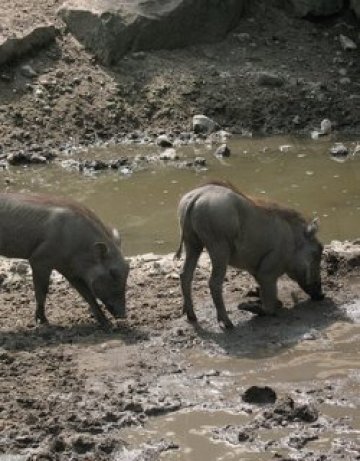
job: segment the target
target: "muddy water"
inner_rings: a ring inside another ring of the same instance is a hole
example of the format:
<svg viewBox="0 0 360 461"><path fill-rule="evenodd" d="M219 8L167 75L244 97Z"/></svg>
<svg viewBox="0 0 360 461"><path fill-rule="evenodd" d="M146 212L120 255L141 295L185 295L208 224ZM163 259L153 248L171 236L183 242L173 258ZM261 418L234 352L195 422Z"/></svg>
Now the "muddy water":
<svg viewBox="0 0 360 461"><path fill-rule="evenodd" d="M244 427L256 418L256 405L251 413L243 412L239 404L243 390L253 385L273 387L279 396L289 394L297 401L315 403L321 417L313 427L324 425L315 439L307 443L303 453L330 453L333 448L342 444L347 447L344 451L347 455L344 459L356 459L360 449L360 402L359 387L360 383L358 350L360 346L359 300L343 307L348 319L355 323L336 322L315 339L306 336L293 347L280 348L276 354L272 353L271 345L249 351L248 357L237 357L218 354L211 356L198 350L187 353L188 363L194 376L203 376L207 379L197 406L193 409L152 419L142 428L126 430L125 439L131 446L145 446L161 439L170 440L180 448L167 452L160 459L171 461L183 461L234 460L251 461L275 459L275 453L287 454L292 460L291 455L299 455L302 451L290 446L289 439L299 432L294 425L276 426L266 430L262 428L257 431L257 439L253 442L228 443L213 436L215 429L231 426ZM307 423L305 429L311 434L311 424ZM320 390L322 398L317 400L316 395ZM205 403L207 410L201 408ZM217 404L222 408L215 410Z"/></svg>
<svg viewBox="0 0 360 461"><path fill-rule="evenodd" d="M0 190L18 190L66 195L76 198L94 209L106 222L119 228L123 236L125 254L129 255L147 252L166 253L174 250L178 243L178 233L176 207L181 194L208 179L219 178L230 180L245 193L272 198L310 215L315 214L321 218L321 236L324 241L359 238L360 206L360 154L349 157L345 162L333 161L328 152L334 141L300 139L279 137L268 139L231 139L228 143L233 155L229 158L221 160L213 156L216 146L196 146L176 148L181 159L192 159L197 156L206 157L207 169L186 169L160 162L148 165L143 171L124 176L118 172L101 173L95 178L67 170L58 165L34 168L12 167L9 171L0 173ZM124 155L131 157L138 154L155 155L162 151L159 147L138 145L113 148L75 154L72 158L114 158ZM353 149L357 142L348 141L346 145Z"/></svg>

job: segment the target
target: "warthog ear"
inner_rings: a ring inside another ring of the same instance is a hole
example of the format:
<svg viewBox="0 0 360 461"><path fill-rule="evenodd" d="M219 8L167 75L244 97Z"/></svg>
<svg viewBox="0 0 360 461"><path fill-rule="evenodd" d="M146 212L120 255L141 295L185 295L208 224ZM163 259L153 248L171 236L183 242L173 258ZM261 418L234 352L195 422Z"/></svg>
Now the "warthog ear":
<svg viewBox="0 0 360 461"><path fill-rule="evenodd" d="M307 225L305 232L306 235L308 236L312 236L316 234L319 228L319 219L320 218L316 217Z"/></svg>
<svg viewBox="0 0 360 461"><path fill-rule="evenodd" d="M105 242L97 242L95 243L94 244L94 249L96 257L100 260L103 260L108 255L109 251L109 249Z"/></svg>

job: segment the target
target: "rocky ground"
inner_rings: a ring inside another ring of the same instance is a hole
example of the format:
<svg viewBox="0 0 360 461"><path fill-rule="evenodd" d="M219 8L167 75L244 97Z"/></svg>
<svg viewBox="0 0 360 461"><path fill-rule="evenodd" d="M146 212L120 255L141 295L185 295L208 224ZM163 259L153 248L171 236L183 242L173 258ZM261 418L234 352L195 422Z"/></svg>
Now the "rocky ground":
<svg viewBox="0 0 360 461"><path fill-rule="evenodd" d="M1 313L0 350L1 373L0 386L0 453L23 455L18 459L45 460L157 459L163 451L183 449L171 440L159 438L154 446L143 449L137 458L123 454L137 447L127 446L123 440L123 428L141 426L152 417L187 409L226 410L249 417L248 422L242 426L218 427L211 436L235 444L246 444L268 454L268 459L298 459L317 460L360 459L360 446L341 435L346 423L347 433L352 433L352 418L324 418L319 405L325 401L358 408L358 394L345 391L338 381L312 382L303 388L283 383L278 399L275 394L250 392L241 399L245 389L242 385L223 399L212 389L213 383L232 386L233 377L213 367L199 374L188 359L190 353L202 352L209 363L223 357L261 357L265 351L274 357L284 348L291 348L300 342L326 339L326 330L337 322L357 322L359 317L358 312L348 317L342 306L360 297L359 244L328 248L324 257L323 276L326 299L319 304L308 301L296 286L284 280L280 284L280 295L285 307L280 318L257 317L237 307L239 303L243 306L254 300L254 282L247 275L229 271L225 287L225 295L229 313L236 326L233 332L224 332L218 327L208 290L209 261L202 258L194 284L199 327L190 326L181 316L181 299L178 277L179 263L174 262L172 256L159 257L151 254L132 258L128 292L128 319L115 324L112 332L105 333L94 324L85 305L61 278L54 276L47 309L50 326L35 326L34 321L34 304L30 270L26 263L3 260L1 264L0 309ZM305 445L311 440L319 439L327 431L340 434L329 450L305 450ZM289 438L272 434L273 443L265 444L259 432L278 428L290 431ZM281 458L281 448L293 449L294 457Z"/></svg>
<svg viewBox="0 0 360 461"><path fill-rule="evenodd" d="M56 14L61 2L57 0L34 0L27 2L26 7L9 0L4 0L0 7L0 16L6 18L1 31L4 36L25 30L33 21L54 23L58 31L58 36L52 45L29 56L24 56L16 62L2 65L0 71L0 150L5 156L11 152L41 152L49 159L50 153L71 145L88 144L110 139L118 141L146 139L150 140L163 130L176 136L191 130L192 115L201 113L213 118L221 127L240 134L302 133L309 136L311 130L319 127L321 120L327 118L331 120L334 130L343 133L358 133L360 116L359 47L354 50L344 50L339 38L341 34L359 44L358 24L350 12L323 20L312 21L291 17L270 5L254 3L254 10L249 10L236 29L222 42L210 45L199 45L180 50L133 53L125 57L115 66L108 68L102 66L68 33Z"/></svg>

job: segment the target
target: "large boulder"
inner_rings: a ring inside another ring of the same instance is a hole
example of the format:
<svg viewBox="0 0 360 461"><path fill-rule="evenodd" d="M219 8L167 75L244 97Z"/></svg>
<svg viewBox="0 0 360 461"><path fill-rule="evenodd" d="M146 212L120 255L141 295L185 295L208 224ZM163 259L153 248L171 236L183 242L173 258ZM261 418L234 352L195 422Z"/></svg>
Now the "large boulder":
<svg viewBox="0 0 360 461"><path fill-rule="evenodd" d="M35 49L47 45L55 39L57 31L54 25L45 24L36 26L27 31L16 34L12 36L0 36L0 65L12 60L16 59L31 52Z"/></svg>
<svg viewBox="0 0 360 461"><path fill-rule="evenodd" d="M339 12L343 8L344 4L344 0L286 0L286 1L296 15L300 17L311 16L328 16Z"/></svg>
<svg viewBox="0 0 360 461"><path fill-rule="evenodd" d="M238 22L242 14L246 0L134 0L130 1L120 0L70 0L59 10L59 14L66 24L70 32L104 63L109 65L117 61L129 51L135 51L166 48L167 49L178 48L203 42L214 42L224 37Z"/></svg>
<svg viewBox="0 0 360 461"><path fill-rule="evenodd" d="M358 19L360 19L360 0L351 0L350 5L351 3L351 7L355 13Z"/></svg>

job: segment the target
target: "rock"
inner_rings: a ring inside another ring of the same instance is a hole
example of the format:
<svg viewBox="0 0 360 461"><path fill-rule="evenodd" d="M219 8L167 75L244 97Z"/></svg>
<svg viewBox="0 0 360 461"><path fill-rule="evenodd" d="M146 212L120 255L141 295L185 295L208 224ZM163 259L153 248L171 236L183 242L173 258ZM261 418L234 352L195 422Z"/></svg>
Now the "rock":
<svg viewBox="0 0 360 461"><path fill-rule="evenodd" d="M108 163L104 161L100 160L85 160L83 164L83 168L95 171L100 171L108 169L109 167Z"/></svg>
<svg viewBox="0 0 360 461"><path fill-rule="evenodd" d="M340 84L343 85L347 85L351 83L351 79L347 77L342 77L339 81Z"/></svg>
<svg viewBox="0 0 360 461"><path fill-rule="evenodd" d="M193 118L192 123L193 131L198 134L201 133L210 133L216 130L216 129L218 125L216 122L209 118L204 115L194 115Z"/></svg>
<svg viewBox="0 0 360 461"><path fill-rule="evenodd" d="M129 51L133 52L144 51L152 49L169 49L178 48L203 42L214 42L224 37L232 28L236 26L243 12L246 0L227 0L219 1L199 0L195 3L191 0L164 0L157 2L151 0L124 2L110 2L106 0L98 0L94 2L84 2L80 0L69 0L59 11L60 16L66 24L70 32L88 49L96 55L103 64L110 65L118 61Z"/></svg>
<svg viewBox="0 0 360 461"><path fill-rule="evenodd" d="M349 149L342 143L335 143L334 146L331 147L330 152L331 155L337 157L344 157L348 155L349 153Z"/></svg>
<svg viewBox="0 0 360 461"><path fill-rule="evenodd" d="M0 38L0 65L18 58L23 55L25 55L37 48L45 46L54 41L57 34L57 30L54 25L50 24L48 25L40 25L34 27L29 31L21 36L14 37Z"/></svg>
<svg viewBox="0 0 360 461"><path fill-rule="evenodd" d="M7 162L11 165L17 166L18 165L31 164L31 153L22 151L21 151L14 153L10 153L7 157Z"/></svg>
<svg viewBox="0 0 360 461"><path fill-rule="evenodd" d="M22 75L29 78L32 78L37 76L37 72L29 65L25 65L20 68L20 70Z"/></svg>
<svg viewBox="0 0 360 461"><path fill-rule="evenodd" d="M289 396L285 396L278 400L273 410L273 413L279 415L289 417L290 414L292 419L292 417L295 406L294 400Z"/></svg>
<svg viewBox="0 0 360 461"><path fill-rule="evenodd" d="M229 148L226 144L223 144L217 148L215 152L215 155L221 157L230 157L231 153L230 149Z"/></svg>
<svg viewBox="0 0 360 461"><path fill-rule="evenodd" d="M357 48L357 46L355 42L348 37L342 34L339 35L339 40L342 47L345 51L348 50L356 50Z"/></svg>
<svg viewBox="0 0 360 461"><path fill-rule="evenodd" d="M47 158L45 156L37 154L32 154L30 158L30 163L33 164L46 164L47 162Z"/></svg>
<svg viewBox="0 0 360 461"><path fill-rule="evenodd" d="M174 148L168 148L163 152L159 155L160 160L169 161L173 161L178 159L179 158Z"/></svg>
<svg viewBox="0 0 360 461"><path fill-rule="evenodd" d="M206 165L206 159L203 157L197 156L199 157L196 157L194 161L194 165L200 167L205 167Z"/></svg>
<svg viewBox="0 0 360 461"><path fill-rule="evenodd" d="M279 87L283 85L284 83L283 79L277 75L273 73L267 72L260 72L259 74L258 72L257 82L259 85L264 86Z"/></svg>
<svg viewBox="0 0 360 461"><path fill-rule="evenodd" d="M112 169L118 169L123 166L129 164L129 162L128 157L124 157L126 156L120 158L113 160L112 159L109 163L109 167Z"/></svg>
<svg viewBox="0 0 360 461"><path fill-rule="evenodd" d="M303 405L295 406L294 413L294 417L300 419L301 421L308 422L308 423L315 422L318 418L318 411L313 404L305 404Z"/></svg>
<svg viewBox="0 0 360 461"><path fill-rule="evenodd" d="M330 133L332 129L332 125L330 120L328 119L323 119L320 125L320 134L325 135L330 134Z"/></svg>
<svg viewBox="0 0 360 461"><path fill-rule="evenodd" d="M74 436L72 440L71 441L72 446L75 452L79 454L84 454L89 451L94 449L95 443L90 437L82 436Z"/></svg>
<svg viewBox="0 0 360 461"><path fill-rule="evenodd" d="M158 136L158 137L155 143L161 147L165 147L165 148L174 146L173 145L173 144L166 135L162 135Z"/></svg>
<svg viewBox="0 0 360 461"><path fill-rule="evenodd" d="M289 4L292 11L295 15L300 17L311 16L327 16L332 15L339 12L343 8L344 4L344 0L288 0L288 4Z"/></svg>
<svg viewBox="0 0 360 461"><path fill-rule="evenodd" d="M267 386L262 387L258 386L252 386L246 390L242 396L242 400L248 403L262 404L273 403L276 401L277 397L275 391L271 388Z"/></svg>

